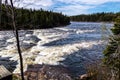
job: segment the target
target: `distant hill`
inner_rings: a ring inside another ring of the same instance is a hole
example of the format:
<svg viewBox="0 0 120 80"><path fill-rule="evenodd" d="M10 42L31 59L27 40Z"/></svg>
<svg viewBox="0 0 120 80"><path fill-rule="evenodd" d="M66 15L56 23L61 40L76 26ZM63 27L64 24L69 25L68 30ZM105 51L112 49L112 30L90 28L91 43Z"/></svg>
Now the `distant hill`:
<svg viewBox="0 0 120 80"><path fill-rule="evenodd" d="M88 22L113 22L115 19L116 18L119 16L120 16L120 12L114 13L110 12L110 13L101 12L103 13L99 13L87 14L86 15L84 14L74 16L70 16L71 21L75 21Z"/></svg>

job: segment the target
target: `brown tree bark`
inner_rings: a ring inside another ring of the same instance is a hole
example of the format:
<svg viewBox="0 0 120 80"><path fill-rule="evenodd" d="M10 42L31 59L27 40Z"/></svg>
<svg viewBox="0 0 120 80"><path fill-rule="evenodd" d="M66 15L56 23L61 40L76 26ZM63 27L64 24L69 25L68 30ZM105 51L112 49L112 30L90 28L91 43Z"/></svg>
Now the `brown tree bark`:
<svg viewBox="0 0 120 80"><path fill-rule="evenodd" d="M12 9L12 14L13 26L15 31L15 35L17 43L17 48L20 60L20 64L21 72L21 76L22 80L24 80L24 76L23 67L23 60L20 47L19 41L19 37L18 30L16 24L15 16L15 12L13 4L13 2L14 1L10 0L11 8L12 8L11 11Z"/></svg>
<svg viewBox="0 0 120 80"><path fill-rule="evenodd" d="M1 25L1 21L2 9L2 0L0 0L0 27Z"/></svg>

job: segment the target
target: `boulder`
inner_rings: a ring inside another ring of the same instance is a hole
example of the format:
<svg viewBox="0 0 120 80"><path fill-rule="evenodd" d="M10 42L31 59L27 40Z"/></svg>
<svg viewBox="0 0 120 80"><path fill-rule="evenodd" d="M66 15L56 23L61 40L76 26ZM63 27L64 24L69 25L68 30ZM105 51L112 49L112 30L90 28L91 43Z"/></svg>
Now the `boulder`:
<svg viewBox="0 0 120 80"><path fill-rule="evenodd" d="M33 35L26 35L23 40L23 42L29 42L36 43L41 40L37 37Z"/></svg>
<svg viewBox="0 0 120 80"><path fill-rule="evenodd" d="M71 74L67 68L59 65L54 66L52 65L44 65L36 64L34 65L28 65L27 71L25 72L25 76L26 75L28 80L72 80L71 75Z"/></svg>
<svg viewBox="0 0 120 80"><path fill-rule="evenodd" d="M3 65L0 65L0 80L12 80L12 73L7 70Z"/></svg>

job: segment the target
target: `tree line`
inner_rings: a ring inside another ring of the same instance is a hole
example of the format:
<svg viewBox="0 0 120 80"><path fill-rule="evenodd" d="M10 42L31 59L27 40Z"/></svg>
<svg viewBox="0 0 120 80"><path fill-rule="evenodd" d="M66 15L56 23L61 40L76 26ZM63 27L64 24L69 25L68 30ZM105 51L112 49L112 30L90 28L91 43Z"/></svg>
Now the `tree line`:
<svg viewBox="0 0 120 80"><path fill-rule="evenodd" d="M113 22L119 15L120 17L120 12L114 13L111 12L107 13L103 12L101 13L87 14L86 15L84 14L74 16L70 16L71 21L77 21L90 22Z"/></svg>
<svg viewBox="0 0 120 80"><path fill-rule="evenodd" d="M50 11L46 11L42 9L38 10L27 9L21 8L15 8L15 12L16 20L15 18L18 29L42 29L55 27L62 26L70 24L70 18L68 16L61 14L63 13L58 13ZM8 10L9 10L11 6L8 5L7 7L4 5L2 5L2 9L1 18L2 19L1 22L0 30L11 30L12 28L12 24L10 14L8 14Z"/></svg>

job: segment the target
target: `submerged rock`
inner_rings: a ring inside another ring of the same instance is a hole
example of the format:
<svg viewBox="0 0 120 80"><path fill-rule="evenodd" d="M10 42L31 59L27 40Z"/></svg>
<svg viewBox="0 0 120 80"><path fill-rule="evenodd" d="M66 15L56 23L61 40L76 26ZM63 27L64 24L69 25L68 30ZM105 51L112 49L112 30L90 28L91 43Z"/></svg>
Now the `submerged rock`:
<svg viewBox="0 0 120 80"><path fill-rule="evenodd" d="M26 43L22 42L20 45L21 49L24 49L22 50L27 49L28 49L36 45L37 44L31 43Z"/></svg>
<svg viewBox="0 0 120 80"><path fill-rule="evenodd" d="M0 40L0 48L2 48L6 46L6 41L4 40Z"/></svg>
<svg viewBox="0 0 120 80"><path fill-rule="evenodd" d="M36 43L41 40L34 35L27 35L25 36L23 41L25 42L29 42Z"/></svg>

